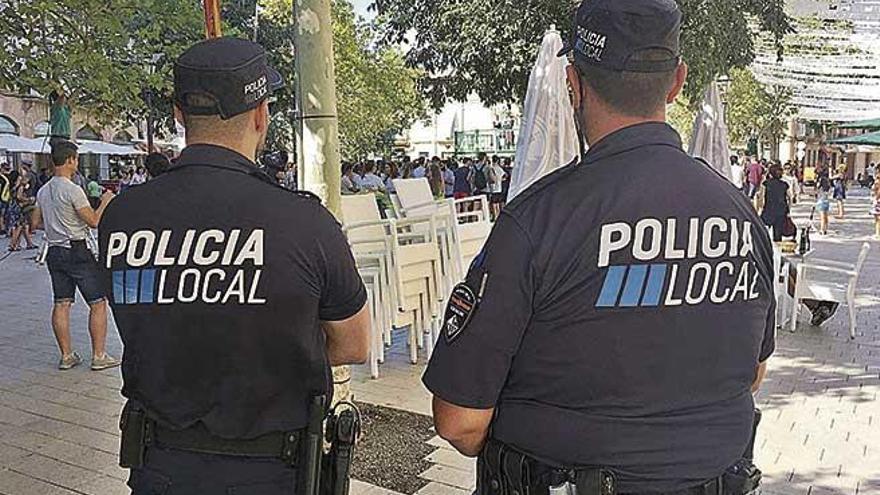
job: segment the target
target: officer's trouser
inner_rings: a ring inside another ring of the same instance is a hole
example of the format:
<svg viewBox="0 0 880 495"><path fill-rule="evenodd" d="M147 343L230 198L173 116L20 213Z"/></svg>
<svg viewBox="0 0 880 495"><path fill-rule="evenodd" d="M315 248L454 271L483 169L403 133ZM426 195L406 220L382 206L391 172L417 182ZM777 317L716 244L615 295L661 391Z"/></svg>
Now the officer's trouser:
<svg viewBox="0 0 880 495"><path fill-rule="evenodd" d="M132 491L132 495L295 495L295 469L280 459L243 457L198 453L152 446L146 449L143 468L132 469L128 484Z"/></svg>

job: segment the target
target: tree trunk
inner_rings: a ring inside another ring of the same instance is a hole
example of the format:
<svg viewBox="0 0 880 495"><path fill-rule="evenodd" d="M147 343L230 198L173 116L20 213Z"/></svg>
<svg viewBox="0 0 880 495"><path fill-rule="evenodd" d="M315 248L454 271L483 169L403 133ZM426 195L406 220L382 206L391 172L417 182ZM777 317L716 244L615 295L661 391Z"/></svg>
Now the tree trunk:
<svg viewBox="0 0 880 495"><path fill-rule="evenodd" d="M296 82L300 122L296 122L298 155L301 160L298 164L302 188L318 195L330 211L338 218L340 214L340 185L341 177L339 147L337 105L330 0L296 0L293 7L295 27L294 40L296 60ZM335 401L348 400L350 396L349 378L351 372L346 366L333 369Z"/></svg>

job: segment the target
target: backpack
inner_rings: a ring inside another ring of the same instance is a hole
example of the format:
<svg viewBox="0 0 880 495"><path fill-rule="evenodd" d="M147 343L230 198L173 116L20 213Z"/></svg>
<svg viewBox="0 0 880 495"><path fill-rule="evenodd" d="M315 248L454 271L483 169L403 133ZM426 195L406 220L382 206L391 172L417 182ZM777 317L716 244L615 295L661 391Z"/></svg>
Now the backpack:
<svg viewBox="0 0 880 495"><path fill-rule="evenodd" d="M485 164L483 167L474 167L474 183L475 187L478 191L482 191L486 189L488 185L488 180L485 171Z"/></svg>

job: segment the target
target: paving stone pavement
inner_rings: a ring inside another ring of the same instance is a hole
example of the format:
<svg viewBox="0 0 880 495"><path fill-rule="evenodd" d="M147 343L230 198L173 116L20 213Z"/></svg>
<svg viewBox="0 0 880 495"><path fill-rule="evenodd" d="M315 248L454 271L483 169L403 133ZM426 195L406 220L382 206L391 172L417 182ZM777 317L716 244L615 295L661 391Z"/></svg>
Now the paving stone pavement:
<svg viewBox="0 0 880 495"><path fill-rule="evenodd" d="M765 413L757 445L757 462L766 474L764 493L771 495L880 494L880 284L880 246L870 238L872 226L866 194L855 191L848 219L832 223L832 235L815 241L818 257L852 262L862 242L871 242L874 248L861 278L858 299L858 334L855 341L849 341L845 311L821 329L810 328L803 313L797 333L780 330L777 353L771 361L768 378L756 399ZM118 417L121 404L119 370L94 373L83 367L62 373L54 370L58 356L48 319L51 296L47 271L27 260L34 252L14 254L0 262L0 495L87 494L101 495L128 494L124 481L128 472L117 467ZM429 395L419 381L425 364L411 366L403 344L392 348L379 380L371 380L365 368L354 369L352 386L358 400L425 414L430 414ZM464 495L472 490L474 462L459 455L437 437L429 443L439 448L427 458L434 465L421 476L430 482L419 495ZM76 348L88 358L87 308L80 302L73 310L73 337ZM391 495L390 491L355 481L352 495ZM112 324L107 348L118 355L122 347ZM804 205L795 208L796 221L804 221L809 209ZM0 253L5 252L5 240L0 240Z"/></svg>

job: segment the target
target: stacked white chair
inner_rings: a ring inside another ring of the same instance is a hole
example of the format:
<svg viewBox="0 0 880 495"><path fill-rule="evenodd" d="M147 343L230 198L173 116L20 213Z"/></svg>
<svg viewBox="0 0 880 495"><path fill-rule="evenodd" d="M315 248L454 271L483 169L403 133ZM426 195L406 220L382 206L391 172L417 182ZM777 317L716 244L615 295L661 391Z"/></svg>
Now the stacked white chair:
<svg viewBox="0 0 880 495"><path fill-rule="evenodd" d="M453 210L448 207L443 201L435 201L427 179L400 179L393 181L397 192L392 202L400 218L412 218L432 216L436 225L438 244L441 255L442 292L439 301L443 300L445 295L450 292L452 287L462 276L459 247L461 243L457 237L456 217Z"/></svg>
<svg viewBox="0 0 880 495"><path fill-rule="evenodd" d="M360 273L370 293L373 325L371 343L371 356L370 360L371 374L374 378L378 378L378 365L384 361L384 347L391 344L391 330L397 300L396 289L396 280L393 270L393 239L394 229L392 223L382 219L378 212L378 207L374 196L369 194L356 196L343 196L341 205L344 230L351 246Z"/></svg>
<svg viewBox="0 0 880 495"><path fill-rule="evenodd" d="M344 227L363 278L371 293L371 304L375 309L371 366L372 377L378 377L378 365L384 361L384 347L391 344L393 328L409 327L410 360L415 364L418 360L418 347L425 347L429 355L432 350L433 340L425 341L425 332L434 333L432 322L436 315L431 303L440 289L437 285L439 262L436 238L436 229L432 217L382 220L374 195L342 197L342 212Z"/></svg>
<svg viewBox="0 0 880 495"><path fill-rule="evenodd" d="M487 198L483 195L455 200L448 200L457 220L456 224L457 236L459 243L460 264L463 271L467 270L473 260L482 250L492 230L491 218Z"/></svg>

